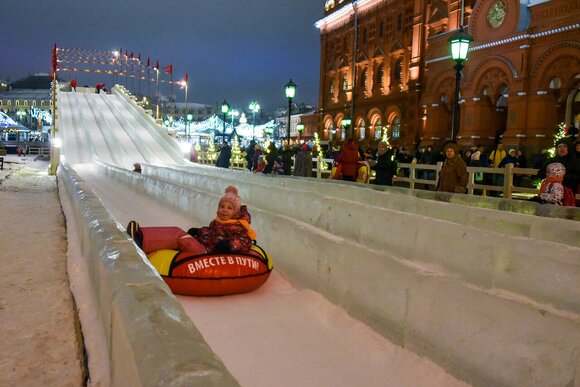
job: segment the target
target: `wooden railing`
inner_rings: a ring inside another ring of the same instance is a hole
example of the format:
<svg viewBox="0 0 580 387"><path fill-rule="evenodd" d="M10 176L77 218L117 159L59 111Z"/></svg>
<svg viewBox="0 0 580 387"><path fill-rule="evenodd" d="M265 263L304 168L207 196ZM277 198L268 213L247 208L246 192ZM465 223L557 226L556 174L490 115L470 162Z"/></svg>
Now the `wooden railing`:
<svg viewBox="0 0 580 387"><path fill-rule="evenodd" d="M48 157L50 154L50 148L41 146L29 146L28 149L28 154L31 155L38 155L43 157L46 156Z"/></svg>
<svg viewBox="0 0 580 387"><path fill-rule="evenodd" d="M532 187L514 186L514 176L526 176L535 177L539 169L529 168L516 168L511 164L506 164L505 168L473 167L467 167L468 177L467 190L467 194L473 195L475 190L501 192L504 198L512 198L514 193L536 194L539 189ZM431 186L436 189L439 177L439 172L444 164L440 162L435 165L408 163L398 163L398 168L403 169L409 169L408 177L394 176L394 182L408 182L409 188L414 189L416 184L422 184ZM486 176L500 175L504 179L497 179L498 182L503 181L502 185L498 185L486 184ZM432 171L432 178L428 179L420 178L416 177L419 171ZM483 181L476 181L476 175L484 176Z"/></svg>

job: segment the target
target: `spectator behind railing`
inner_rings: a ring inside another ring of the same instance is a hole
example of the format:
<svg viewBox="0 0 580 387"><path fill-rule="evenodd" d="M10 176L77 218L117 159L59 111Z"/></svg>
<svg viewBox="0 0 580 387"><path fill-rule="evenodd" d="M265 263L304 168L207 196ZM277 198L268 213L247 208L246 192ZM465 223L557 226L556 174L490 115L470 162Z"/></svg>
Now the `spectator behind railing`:
<svg viewBox="0 0 580 387"><path fill-rule="evenodd" d="M294 165L294 176L311 177L312 174L313 164L312 156L310 152L308 144L303 144L300 152L295 156Z"/></svg>
<svg viewBox="0 0 580 387"><path fill-rule="evenodd" d="M467 167L465 163L458 154L458 146L454 143L448 143L444 148L446 159L439 173L439 181L437 189L438 191L455 193L465 193L467 190L467 177L468 179Z"/></svg>
<svg viewBox="0 0 580 387"><path fill-rule="evenodd" d="M571 152L572 146L571 138L564 137L556 141L556 155L553 157L548 159L538 172L537 177L541 179L545 179L547 175L546 170L547 166L552 163L561 163L565 168L565 174L563 178L563 185L571 189L574 194L578 194L578 186L580 182L580 160Z"/></svg>
<svg viewBox="0 0 580 387"><path fill-rule="evenodd" d="M373 184L379 185L383 185L392 186L393 181L393 177L396 173L397 169L397 164L392 159L393 153L392 149L387 149L387 146L385 142L381 141L378 145L378 151L377 149L376 159L371 165L372 170L376 171L376 176Z"/></svg>

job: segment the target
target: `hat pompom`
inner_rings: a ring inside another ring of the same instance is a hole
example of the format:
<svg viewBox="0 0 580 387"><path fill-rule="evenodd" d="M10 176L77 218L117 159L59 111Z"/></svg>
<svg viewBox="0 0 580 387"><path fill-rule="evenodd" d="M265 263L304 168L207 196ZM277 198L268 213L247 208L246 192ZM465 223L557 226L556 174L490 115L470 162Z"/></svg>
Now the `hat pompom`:
<svg viewBox="0 0 580 387"><path fill-rule="evenodd" d="M235 195L238 195L238 191L236 187L230 185L225 189L225 193L231 193Z"/></svg>

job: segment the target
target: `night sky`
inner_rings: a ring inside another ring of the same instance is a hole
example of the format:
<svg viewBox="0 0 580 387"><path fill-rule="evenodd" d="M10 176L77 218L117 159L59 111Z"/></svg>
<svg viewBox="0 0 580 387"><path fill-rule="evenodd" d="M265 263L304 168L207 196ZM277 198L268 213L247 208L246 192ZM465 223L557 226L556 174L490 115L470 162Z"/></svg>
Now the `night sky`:
<svg viewBox="0 0 580 387"><path fill-rule="evenodd" d="M196 0L49 0L2 0L2 53L0 57L0 79L14 81L33 73L50 71L51 48L55 42L58 47L79 48L102 51L121 49L141 53L142 61L150 57L153 64L158 59L161 66L174 65L174 80L181 79L186 71L189 75L189 101L214 105L226 99L234 107L247 109L250 100L256 100L267 110L286 105L284 86L291 77L298 86L295 101L316 105L319 85L320 35L314 24L323 17L324 0L300 0L288 1L266 0L211 0L203 2ZM58 76L66 80L76 76L80 85L87 84L94 86L95 78L81 73L61 72ZM178 102L183 102L184 94L181 89L176 94ZM112 76L104 76L108 87L113 81Z"/></svg>

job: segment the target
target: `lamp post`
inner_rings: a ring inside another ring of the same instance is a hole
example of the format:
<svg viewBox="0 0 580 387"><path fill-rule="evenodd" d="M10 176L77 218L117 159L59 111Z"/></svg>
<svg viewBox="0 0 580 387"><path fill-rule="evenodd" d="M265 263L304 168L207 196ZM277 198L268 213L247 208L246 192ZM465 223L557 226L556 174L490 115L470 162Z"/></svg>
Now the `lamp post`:
<svg viewBox="0 0 580 387"><path fill-rule="evenodd" d="M236 117L240 114L239 113L237 110L233 109L231 109L228 113L231 117L232 133L230 138L234 136L236 132L235 133L234 121L234 117Z"/></svg>
<svg viewBox="0 0 580 387"><path fill-rule="evenodd" d="M252 112L253 120L253 131L252 129L253 136L252 134L252 139L255 140L255 117L256 113L260 110L260 106L258 102L256 101L252 101L249 106L250 111Z"/></svg>
<svg viewBox="0 0 580 387"><path fill-rule="evenodd" d="M291 113L292 101L295 96L296 90L297 85L290 78L290 80L285 86L285 90L286 96L288 100L288 111L287 132L287 139L288 147L290 144L290 125Z"/></svg>
<svg viewBox="0 0 580 387"><path fill-rule="evenodd" d="M451 131L451 140L454 141L456 134L459 129L459 112L460 114L459 105L459 95L460 89L461 71L463 68L463 62L466 60L469 46L473 39L472 37L463 31L463 27L460 27L459 31L448 40L450 42L452 59L456 62L454 68L456 71L456 78L454 99L453 112L453 119Z"/></svg>
<svg viewBox="0 0 580 387"><path fill-rule="evenodd" d="M188 142L190 139L190 126L193 119L193 115L190 113L188 114L187 115L187 136Z"/></svg>
<svg viewBox="0 0 580 387"><path fill-rule="evenodd" d="M300 141L302 136L302 132L304 129L304 125L303 123L299 123L295 126L297 127L298 135L298 141Z"/></svg>
<svg viewBox="0 0 580 387"><path fill-rule="evenodd" d="M221 105L221 110L223 117L223 124L222 139L222 143L225 142L225 137L226 119L226 115L228 112L230 107L226 100L224 100Z"/></svg>
<svg viewBox="0 0 580 387"><path fill-rule="evenodd" d="M341 125L344 129L346 131L349 133L349 138L351 135L350 126L352 122L350 118L344 118L341 123Z"/></svg>

